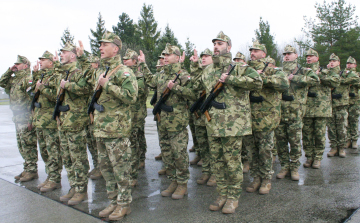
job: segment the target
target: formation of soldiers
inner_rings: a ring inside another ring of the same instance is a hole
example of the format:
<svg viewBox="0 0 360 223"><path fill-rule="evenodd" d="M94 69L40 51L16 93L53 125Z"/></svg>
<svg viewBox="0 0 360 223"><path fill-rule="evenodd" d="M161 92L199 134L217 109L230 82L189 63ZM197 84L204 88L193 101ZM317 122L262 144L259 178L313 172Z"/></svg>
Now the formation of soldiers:
<svg viewBox="0 0 360 223"><path fill-rule="evenodd" d="M158 175L167 175L171 182L160 195L174 199L182 199L187 193L187 183L189 179L188 130L189 123L193 138L196 158L189 163L202 165L202 176L196 181L200 185L216 186L219 197L208 207L213 211L221 211L226 214L235 213L242 190L243 173L249 171L254 180L245 188L250 193L268 194L271 189L271 180L274 173L272 165L277 155L281 164L281 170L275 177L281 180L290 174L292 180L298 181L301 152L301 136L306 158L305 167L320 168L325 146L325 133L327 125L331 149L327 156L346 157L345 148L357 148L359 108L360 102L359 94L360 78L356 70L356 59L348 57L345 70L340 70L340 58L333 53L326 68L320 67L318 53L310 48L306 54L306 67L298 65L296 49L289 45L284 48L283 68L276 68L274 59L267 57L266 46L256 40L250 48L251 60L246 63L244 54L237 53L234 60L230 52L232 45L230 37L221 32L213 40L213 51L206 49L198 56L196 49L191 59L190 75L183 66L184 56L178 47L167 44L159 58L156 73L152 74L146 64L145 54L128 49L122 59L119 53L123 43L115 33L106 32L100 42L101 59L94 56L86 57L81 40L78 48L68 42L61 50L61 63L58 56L45 51L31 72L29 59L19 55L17 61L1 77L0 84L10 96L10 107L13 113L19 151L24 160L24 170L14 179L24 182L38 178L37 167L37 141L44 161L47 179L37 187L42 193L61 188L61 172L64 164L71 189L59 199L71 205L79 204L86 199L88 178L95 180L103 177L106 182L106 188L110 204L99 213L100 217L118 220L131 212L132 191L137 184L138 170L145 167L146 142L144 131L146 112L146 102L150 88L154 90L154 96L151 102L154 106L153 114L157 125L161 154L154 158L163 160L163 166ZM89 173L88 148L92 157L94 169Z"/></svg>

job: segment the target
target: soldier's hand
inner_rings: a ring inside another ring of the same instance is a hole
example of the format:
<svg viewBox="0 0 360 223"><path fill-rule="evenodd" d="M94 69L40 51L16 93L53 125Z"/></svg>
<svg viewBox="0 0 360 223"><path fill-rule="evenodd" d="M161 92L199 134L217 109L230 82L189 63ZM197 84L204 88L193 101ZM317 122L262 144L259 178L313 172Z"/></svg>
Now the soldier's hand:
<svg viewBox="0 0 360 223"><path fill-rule="evenodd" d="M288 77L289 80L292 80L294 76L294 74L290 74Z"/></svg>
<svg viewBox="0 0 360 223"><path fill-rule="evenodd" d="M38 88L42 85L43 85L42 81L41 83L40 80L38 80L36 84L37 89Z"/></svg>
<svg viewBox="0 0 360 223"><path fill-rule="evenodd" d="M228 77L227 73L223 73L220 78L219 81L223 83L225 82L227 77Z"/></svg>
<svg viewBox="0 0 360 223"><path fill-rule="evenodd" d="M79 47L76 47L76 53L78 57L82 56L84 53L84 48L83 44L81 40L77 41L79 42Z"/></svg>
<svg viewBox="0 0 360 223"><path fill-rule="evenodd" d="M14 65L9 69L14 72L18 70L17 69L15 65Z"/></svg>
<svg viewBox="0 0 360 223"><path fill-rule="evenodd" d="M56 50L53 58L54 63L55 61L59 61L59 57L57 53L57 52Z"/></svg>
<svg viewBox="0 0 360 223"><path fill-rule="evenodd" d="M258 73L261 74L264 72L261 70L257 70Z"/></svg>
<svg viewBox="0 0 360 223"><path fill-rule="evenodd" d="M32 124L30 123L28 123L28 129L30 132L33 128Z"/></svg>
<svg viewBox="0 0 360 223"><path fill-rule="evenodd" d="M327 68L329 69L331 67L330 64L327 64Z"/></svg>
<svg viewBox="0 0 360 223"><path fill-rule="evenodd" d="M138 59L139 63L144 62L145 64L145 56L142 51L142 50L139 51L140 55L139 54Z"/></svg>
<svg viewBox="0 0 360 223"><path fill-rule="evenodd" d="M98 80L98 84L101 86L104 86L106 82L110 81L109 80L108 77L104 77L104 74L106 73L104 73L100 75Z"/></svg>
<svg viewBox="0 0 360 223"><path fill-rule="evenodd" d="M169 81L167 85L167 87L171 90L175 84L175 83L172 82L174 81Z"/></svg>
<svg viewBox="0 0 360 223"><path fill-rule="evenodd" d="M64 81L66 80L62 79L60 85L61 88L65 89L65 84L70 82L68 81Z"/></svg>
<svg viewBox="0 0 360 223"><path fill-rule="evenodd" d="M179 62L182 63L184 62L185 58L185 52L184 50L182 56L180 56Z"/></svg>
<svg viewBox="0 0 360 223"><path fill-rule="evenodd" d="M36 65L33 66L33 71L36 72L39 70L39 61L37 61Z"/></svg>
<svg viewBox="0 0 360 223"><path fill-rule="evenodd" d="M191 61L195 63L197 63L199 59L197 52L196 48L195 50L194 48L194 56L193 54L190 58L190 62Z"/></svg>

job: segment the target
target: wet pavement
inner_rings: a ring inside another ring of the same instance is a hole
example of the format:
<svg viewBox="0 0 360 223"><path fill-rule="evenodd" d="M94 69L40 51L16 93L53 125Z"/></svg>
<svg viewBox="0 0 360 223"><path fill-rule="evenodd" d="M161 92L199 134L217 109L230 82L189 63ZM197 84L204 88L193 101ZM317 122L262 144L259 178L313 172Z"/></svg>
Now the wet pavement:
<svg viewBox="0 0 360 223"><path fill-rule="evenodd" d="M122 222L265 222L345 222L359 222L360 213L355 212L360 206L360 156L350 154L351 149L348 149L347 157L343 159L338 157L327 158L326 153L330 150L328 140L323 161L319 170L300 167L300 181L291 181L289 177L281 180L275 179L275 175L280 171L280 165L278 161L274 164L274 176L272 182L272 188L269 195L260 195L256 193L246 193L245 188L252 180L249 174L244 174L243 190L236 213L231 215L225 215L220 212L212 212L207 208L217 197L215 188L197 185L196 181L201 175L201 168L196 166L190 166L190 179L188 185L188 194L183 200L176 200L161 197L160 191L166 189L170 182L166 177L157 174L162 165L162 161L155 161L154 157L160 153L155 123L149 109L145 129L148 148L145 169L139 171L139 184L133 192L132 213L124 218ZM0 186L3 190L0 196L0 222L101 222L107 219L98 219L98 213L109 204L106 193L105 180L89 180L88 187L88 200L71 208L59 202L59 197L67 193L70 188L67 179L65 169L62 173L62 188L52 192L42 193L37 189L37 185L46 179L44 164L39 154L39 179L29 182L21 183L14 180L14 176L22 172L22 159L17 149L14 124L11 120L12 114L8 105L1 105L0 110L0 178ZM190 153L190 160L195 157L195 153ZM191 136L188 149L192 146ZM304 154L300 162L305 162ZM27 194L31 191L36 192Z"/></svg>

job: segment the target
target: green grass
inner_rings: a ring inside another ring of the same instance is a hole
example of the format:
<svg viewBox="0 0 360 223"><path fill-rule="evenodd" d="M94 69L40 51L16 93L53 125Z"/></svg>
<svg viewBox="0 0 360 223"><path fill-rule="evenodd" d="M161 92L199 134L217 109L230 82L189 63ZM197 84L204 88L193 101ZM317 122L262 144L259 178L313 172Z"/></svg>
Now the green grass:
<svg viewBox="0 0 360 223"><path fill-rule="evenodd" d="M0 99L0 105L9 105L9 99Z"/></svg>
<svg viewBox="0 0 360 223"><path fill-rule="evenodd" d="M154 93L154 91L152 90L150 90L147 98L146 107L149 108L154 108L152 107L154 106L150 105L150 101Z"/></svg>

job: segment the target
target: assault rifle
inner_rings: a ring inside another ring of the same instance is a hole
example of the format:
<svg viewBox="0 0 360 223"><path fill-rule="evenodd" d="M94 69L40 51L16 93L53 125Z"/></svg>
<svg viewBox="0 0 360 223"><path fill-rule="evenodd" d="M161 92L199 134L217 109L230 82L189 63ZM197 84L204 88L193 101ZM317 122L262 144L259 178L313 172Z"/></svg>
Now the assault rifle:
<svg viewBox="0 0 360 223"><path fill-rule="evenodd" d="M197 110L199 110L202 104L206 97L206 92L204 89L200 95L200 98L196 100L196 101L190 108L190 112L195 114L196 119L197 119L201 118L200 117L197 112Z"/></svg>
<svg viewBox="0 0 360 223"><path fill-rule="evenodd" d="M156 104L157 98L157 90L155 89L154 93L150 101L150 105L153 105L154 107L155 102Z"/></svg>
<svg viewBox="0 0 360 223"><path fill-rule="evenodd" d="M226 107L225 103L219 103L214 100L223 89L225 84L219 81L218 81L211 91L210 92L209 96L205 99L204 103L201 105L200 110L206 117L209 123L211 120L211 118L208 112L209 108L210 110L213 106L219 109L225 109ZM236 65L234 65L230 64L227 73L229 76L234 69Z"/></svg>
<svg viewBox="0 0 360 223"><path fill-rule="evenodd" d="M340 93L338 94L332 94L332 99L338 99L342 98L342 94ZM345 70L344 68L340 73L339 75L341 78ZM333 93L334 92L336 88L334 88L330 91Z"/></svg>
<svg viewBox="0 0 360 223"><path fill-rule="evenodd" d="M286 95L282 94L282 100L287 101L293 101L295 99L293 95ZM295 73L294 75L293 73L294 76L298 74L302 68L302 66L300 66Z"/></svg>
<svg viewBox="0 0 360 223"><path fill-rule="evenodd" d="M252 93L254 92L250 92L250 97L249 95L250 99L250 102L256 103L260 103L260 102L264 101L264 100L263 96L259 95L261 96L253 96ZM264 68L262 69L262 73L265 72L265 71L269 64L269 62L266 62Z"/></svg>
<svg viewBox="0 0 360 223"><path fill-rule="evenodd" d="M97 100L100 98L102 91L102 86L98 84L92 97L88 107L88 111L87 112L90 117L91 124L93 123L94 119L94 111L95 109L99 111L99 112L103 112L104 111L104 107L101 105L97 104ZM106 71L103 76L105 79L110 68L109 66L106 66Z"/></svg>
<svg viewBox="0 0 360 223"><path fill-rule="evenodd" d="M40 95L40 91L37 87L35 93L34 91L34 96L33 96L30 108L30 111L34 111L35 107L41 108L41 103L39 103L37 102ZM42 81L45 75L45 73L41 74L40 84L41 82L42 84Z"/></svg>
<svg viewBox="0 0 360 223"><path fill-rule="evenodd" d="M60 112L65 112L69 110L70 109L68 105L64 106L62 106L63 100L64 102L65 94L65 89L61 88L58 95L56 100L56 104L54 110L52 118L55 120L57 120L58 125L60 125L61 124L59 116L60 116ZM67 81L69 75L69 71L64 71L66 72L66 76L65 81Z"/></svg>

